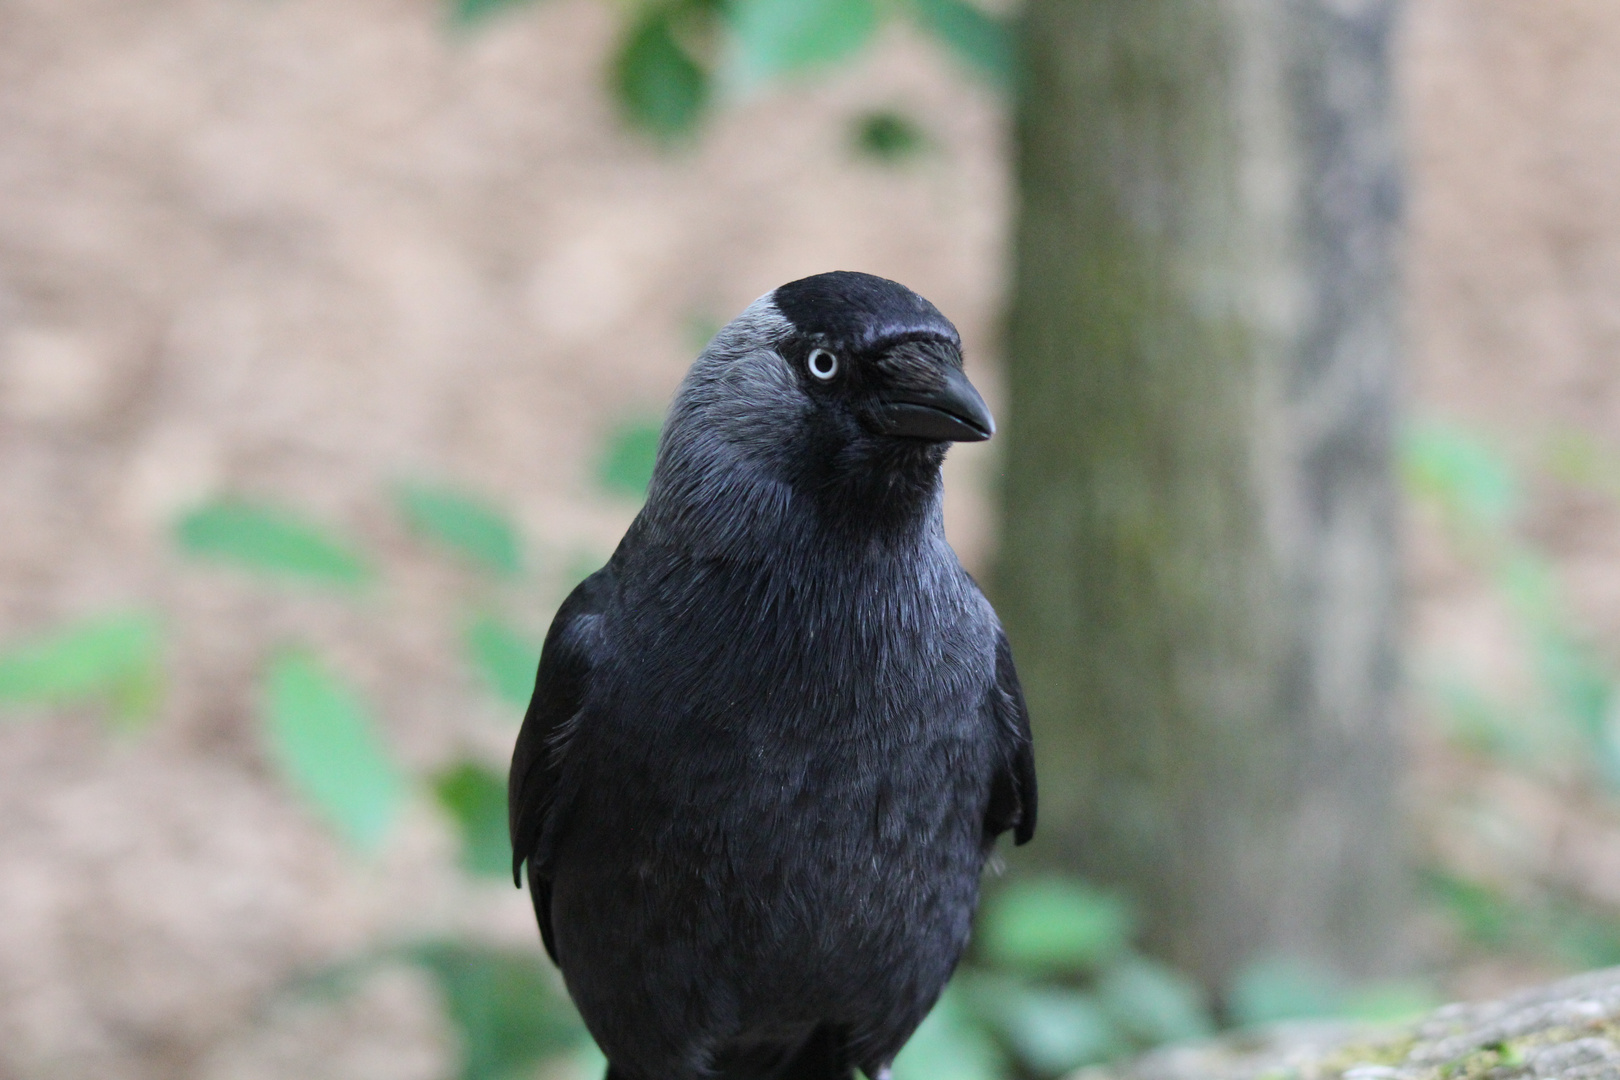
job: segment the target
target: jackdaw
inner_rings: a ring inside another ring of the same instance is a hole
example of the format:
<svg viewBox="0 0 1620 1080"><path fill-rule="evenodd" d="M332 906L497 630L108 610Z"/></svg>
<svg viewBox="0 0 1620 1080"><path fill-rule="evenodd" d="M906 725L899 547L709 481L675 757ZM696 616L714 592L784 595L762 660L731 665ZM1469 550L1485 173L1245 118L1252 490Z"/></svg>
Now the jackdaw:
<svg viewBox="0 0 1620 1080"><path fill-rule="evenodd" d="M943 535L941 466L949 442L989 439L994 421L963 371L958 331L932 304L892 280L836 271L785 284L755 302L711 341L681 384L663 429L647 501L606 566L582 582L563 603L545 639L535 690L514 753L508 791L515 878L525 864L542 941L617 1080L849 1080L856 1068L878 1079L931 1008L966 947L983 864L1002 831L1025 843L1035 829L1036 787L1028 716L1003 628Z"/></svg>

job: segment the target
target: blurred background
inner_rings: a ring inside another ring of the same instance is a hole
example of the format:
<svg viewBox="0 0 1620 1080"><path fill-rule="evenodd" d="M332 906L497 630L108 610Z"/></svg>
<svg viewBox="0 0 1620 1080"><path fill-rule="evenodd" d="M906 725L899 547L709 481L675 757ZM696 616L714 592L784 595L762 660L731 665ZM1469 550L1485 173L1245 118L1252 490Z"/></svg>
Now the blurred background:
<svg viewBox="0 0 1620 1080"><path fill-rule="evenodd" d="M642 498L662 411L687 364L718 327L777 283L829 269L860 269L904 281L953 318L1004 436L948 459L947 531L1006 619L1037 721L1043 830L990 878L971 957L896 1069L897 1080L1043 1079L1173 1041L1290 1017L1386 1018L1620 960L1620 14L1602 0L1028 0L1027 8L953 0L6 0L0 17L0 1078L470 1080L596 1077L601 1066L540 950L527 901L509 881L503 777L546 624L567 589L606 559Z"/></svg>

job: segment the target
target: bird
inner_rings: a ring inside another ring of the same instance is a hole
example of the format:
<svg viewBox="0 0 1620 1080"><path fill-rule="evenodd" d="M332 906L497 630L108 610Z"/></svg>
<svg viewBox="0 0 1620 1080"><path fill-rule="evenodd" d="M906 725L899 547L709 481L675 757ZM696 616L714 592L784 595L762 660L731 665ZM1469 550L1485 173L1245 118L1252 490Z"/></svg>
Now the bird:
<svg viewBox="0 0 1620 1080"><path fill-rule="evenodd" d="M851 1080L855 1070L879 1080L936 1001L967 946L983 869L1001 833L1025 844L1036 829L1037 790L1029 716L1005 631L944 536L941 466L950 443L988 440L996 426L964 370L960 334L935 306L901 284L869 274L835 270L783 284L760 298L716 334L680 383L662 429L646 500L608 562L566 596L544 640L533 695L514 749L508 787L514 882L526 875L543 945L607 1062L606 1080Z"/></svg>

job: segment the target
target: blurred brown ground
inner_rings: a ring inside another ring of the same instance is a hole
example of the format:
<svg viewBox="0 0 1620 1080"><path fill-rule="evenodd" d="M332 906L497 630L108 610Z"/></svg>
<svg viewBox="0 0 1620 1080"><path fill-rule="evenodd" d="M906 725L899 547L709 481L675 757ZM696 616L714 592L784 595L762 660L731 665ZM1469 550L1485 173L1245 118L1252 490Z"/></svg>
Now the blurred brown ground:
<svg viewBox="0 0 1620 1080"><path fill-rule="evenodd" d="M452 873L447 828L423 803L373 866L351 860L272 778L252 725L250 676L268 644L312 638L376 702L392 747L420 772L468 751L498 765L515 729L453 659L468 583L404 538L387 510L386 483L403 476L449 479L488 493L520 517L542 572L524 598L532 633L543 631L565 562L608 553L634 508L599 495L590 477L608 427L659 411L697 346L696 337L777 283L828 268L860 268L906 281L957 320L991 402L1009 199L1004 108L929 46L896 27L851 71L723 109L698 147L664 155L621 131L600 84L617 17L609 5L551 0L458 35L429 0L7 0L0 21L0 641L107 608L156 605L168 620L172 677L161 718L139 738L110 738L93 712L0 722L0 1078L429 1078L444 1072L446 1032L425 986L403 973L378 979L340 1009L307 1009L266 997L290 976L383 937L454 930L526 945L534 934L521 894ZM1606 0L1412 0L1399 52L1412 166L1410 411L1477 421L1526 453L1571 424L1620 449L1620 10ZM1613 812L1456 758L1414 724L1425 838L1461 861L1516 859L1620 906L1620 830ZM303 506L383 552L385 585L359 604L264 587L176 561L166 531L176 511L225 490ZM1465 655L1487 685L1514 688L1512 620L1419 514L1411 531L1413 655ZM1613 502L1554 488L1533 506L1534 533L1556 554L1584 623L1620 642L1620 535ZM952 454L948 528L971 568L987 564L994 454L967 448ZM849 148L850 119L876 107L901 109L930 133L930 151L896 168L858 159ZM1462 794L1522 810L1499 851L1438 811ZM1523 971L1461 972L1458 989L1490 989Z"/></svg>

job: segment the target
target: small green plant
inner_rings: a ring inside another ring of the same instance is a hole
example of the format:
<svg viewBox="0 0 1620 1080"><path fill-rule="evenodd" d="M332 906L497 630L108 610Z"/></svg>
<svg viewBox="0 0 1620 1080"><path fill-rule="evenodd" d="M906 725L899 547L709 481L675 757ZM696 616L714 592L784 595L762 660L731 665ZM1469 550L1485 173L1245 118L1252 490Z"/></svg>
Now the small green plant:
<svg viewBox="0 0 1620 1080"><path fill-rule="evenodd" d="M359 857L372 858L385 848L406 803L425 794L444 811L459 836L460 865L471 877L504 879L510 872L503 775L484 763L466 759L429 777L413 777L399 763L364 693L310 644L295 639L267 647L256 684L256 720L266 756L297 800ZM379 953L385 961L412 963L432 975L461 1038L463 1080L509 1078L556 1053L574 1053L587 1037L537 952L501 950L466 942L443 941ZM153 615L133 611L84 619L0 650L0 709L13 712L100 703L116 726L128 727L155 715L163 682L163 623ZM268 502L232 497L209 501L180 516L173 528L175 547L183 558L240 573L247 582L312 588L357 601L378 583L377 563L357 545L299 511ZM390 500L403 530L471 571L486 605L499 591L520 585L526 569L519 530L505 513L481 497L445 485L411 482L394 485ZM540 646L487 608L464 615L466 663L515 717L531 692ZM367 961L338 966L324 983L341 990Z"/></svg>
<svg viewBox="0 0 1620 1080"><path fill-rule="evenodd" d="M873 42L885 20L897 15L910 20L957 58L968 72L1000 90L1011 89L1017 78L1012 22L965 0L905 0L895 4L872 0L642 0L626 9L624 29L608 66L608 84L625 120L634 128L668 145L687 141L697 132L714 101L742 95L774 82L796 78L856 58ZM466 28L525 0L448 0L451 24Z"/></svg>
<svg viewBox="0 0 1620 1080"><path fill-rule="evenodd" d="M1612 647L1578 624L1553 558L1524 526L1527 487L1544 477L1611 499L1620 499L1620 460L1608 455L1590 438L1568 431L1557 436L1536 469L1519 468L1485 436L1457 425L1430 422L1415 425L1402 442L1402 475L1417 504L1436 515L1456 554L1486 581L1509 616L1533 682L1526 694L1510 696L1488 690L1454 666L1433 658L1422 679L1452 741L1509 769L1568 790L1572 782L1600 797L1620 797L1620 683ZM1579 898L1554 881L1515 881L1512 891L1437 867L1427 873L1424 888L1434 906L1448 915L1463 942L1480 951L1523 953L1579 967L1601 966L1620 960L1620 913Z"/></svg>

